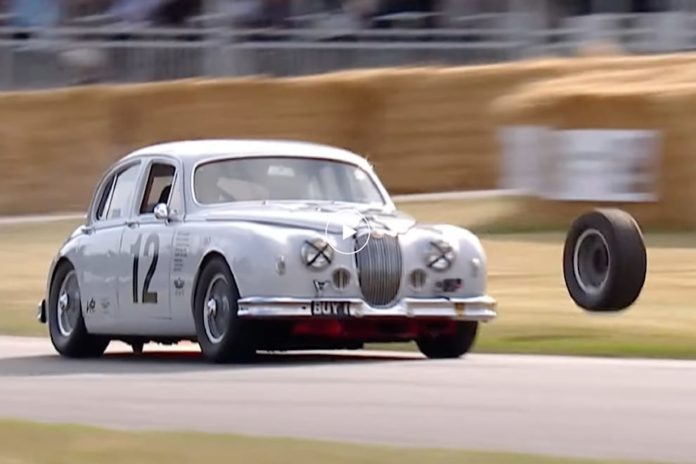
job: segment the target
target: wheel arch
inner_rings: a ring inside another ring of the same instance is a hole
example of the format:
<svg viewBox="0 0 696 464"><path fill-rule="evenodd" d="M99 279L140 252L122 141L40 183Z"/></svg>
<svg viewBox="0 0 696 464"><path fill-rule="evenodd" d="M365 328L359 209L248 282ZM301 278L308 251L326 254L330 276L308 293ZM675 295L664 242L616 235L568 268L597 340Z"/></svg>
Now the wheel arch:
<svg viewBox="0 0 696 464"><path fill-rule="evenodd" d="M226 264L232 276L232 282L239 294L239 287L237 283L235 274L229 262L226 258L223 253L218 250L209 250L203 257L197 269L192 282L193 290L191 293L191 311L195 306L195 302L197 297L200 277L203 269L214 259L220 259Z"/></svg>
<svg viewBox="0 0 696 464"><path fill-rule="evenodd" d="M50 298L50 291L57 273L60 268L65 265L70 265L75 270L75 265L68 257L64 256L59 256L51 268L47 285L46 293L47 303Z"/></svg>

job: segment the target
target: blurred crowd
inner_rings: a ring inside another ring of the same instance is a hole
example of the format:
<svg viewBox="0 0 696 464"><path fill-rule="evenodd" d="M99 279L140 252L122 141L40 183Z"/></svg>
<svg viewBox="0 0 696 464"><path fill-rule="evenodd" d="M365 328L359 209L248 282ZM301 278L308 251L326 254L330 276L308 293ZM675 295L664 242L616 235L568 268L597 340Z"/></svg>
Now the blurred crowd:
<svg viewBox="0 0 696 464"><path fill-rule="evenodd" d="M23 27L54 27L62 25L72 26L77 25L100 25L120 22L135 25L160 26L173 25L183 25L191 18L202 13L204 0L0 0L0 9L3 13L3 22L6 26Z"/></svg>
<svg viewBox="0 0 696 464"><path fill-rule="evenodd" d="M196 26L212 24L251 28L264 27L287 28L304 28L318 26L342 28L451 27L453 18L484 13L506 12L513 8L525 7L543 9L560 16L581 15L603 12L651 12L664 10L676 2L667 0L415 0L0 0L0 25L20 27L53 27L59 25L77 25L100 26L108 24L124 24L132 26L163 27Z"/></svg>

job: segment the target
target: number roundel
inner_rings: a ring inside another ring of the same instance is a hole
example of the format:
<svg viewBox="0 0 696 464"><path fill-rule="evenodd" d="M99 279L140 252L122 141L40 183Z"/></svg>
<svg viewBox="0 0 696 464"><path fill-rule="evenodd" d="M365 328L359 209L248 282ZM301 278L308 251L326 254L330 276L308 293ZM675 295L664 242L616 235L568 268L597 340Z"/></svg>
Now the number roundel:
<svg viewBox="0 0 696 464"><path fill-rule="evenodd" d="M150 234L146 240L142 256L147 257L152 253L152 260L145 277L142 292L141 302L144 304L156 304L158 301L158 294L149 290L150 285L158 264L159 246L159 236L156 234ZM142 239L142 235L139 235L132 247L133 261L133 271L132 288L133 302L138 304L139 266L140 255Z"/></svg>

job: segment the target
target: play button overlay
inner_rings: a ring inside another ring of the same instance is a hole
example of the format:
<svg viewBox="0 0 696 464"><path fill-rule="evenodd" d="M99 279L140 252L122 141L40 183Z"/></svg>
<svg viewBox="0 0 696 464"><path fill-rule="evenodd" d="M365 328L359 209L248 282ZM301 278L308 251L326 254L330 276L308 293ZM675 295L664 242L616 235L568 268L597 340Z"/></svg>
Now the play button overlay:
<svg viewBox="0 0 696 464"><path fill-rule="evenodd" d="M325 230L326 240L337 253L349 255L357 253L364 248L369 240L371 229L369 222L366 219L358 210L352 209L332 213L327 222ZM359 234L360 238L359 244L356 248L356 238Z"/></svg>
<svg viewBox="0 0 696 464"><path fill-rule="evenodd" d="M343 225L342 230L342 240L345 240L355 235L357 232L356 230L346 225Z"/></svg>

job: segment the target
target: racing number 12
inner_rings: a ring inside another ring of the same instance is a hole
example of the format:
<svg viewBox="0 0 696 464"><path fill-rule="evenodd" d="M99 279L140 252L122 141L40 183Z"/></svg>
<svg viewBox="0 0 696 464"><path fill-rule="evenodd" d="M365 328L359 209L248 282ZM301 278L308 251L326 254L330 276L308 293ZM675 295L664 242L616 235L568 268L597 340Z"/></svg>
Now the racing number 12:
<svg viewBox="0 0 696 464"><path fill-rule="evenodd" d="M152 260L145 277L142 293L142 303L158 303L158 296L157 292L150 292L149 287L157 266L159 249L159 238L157 234L150 234L146 240L144 250L144 256L148 256L150 248L153 248L152 253ZM132 282L133 302L138 304L139 261L142 235L139 235L132 247L133 261L133 277Z"/></svg>

